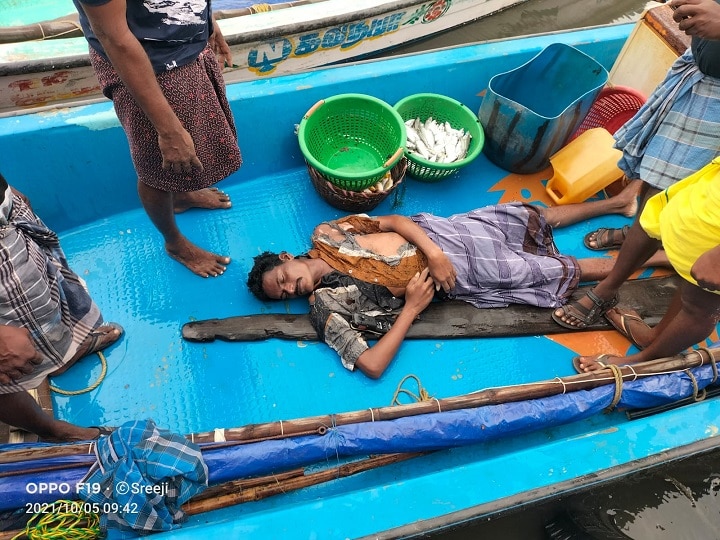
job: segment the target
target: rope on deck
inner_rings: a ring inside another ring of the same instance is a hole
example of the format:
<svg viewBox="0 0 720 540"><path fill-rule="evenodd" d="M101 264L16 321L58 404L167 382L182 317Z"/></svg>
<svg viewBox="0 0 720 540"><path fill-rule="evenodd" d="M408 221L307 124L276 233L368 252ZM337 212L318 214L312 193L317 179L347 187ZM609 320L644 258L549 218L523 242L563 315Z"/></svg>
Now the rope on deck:
<svg viewBox="0 0 720 540"><path fill-rule="evenodd" d="M89 503L73 500L59 500L49 504L45 511L37 513L31 517L26 526L20 533L13 537L13 540L24 538L31 540L92 540L101 538L100 517L98 513L87 511L93 507Z"/></svg>
<svg viewBox="0 0 720 540"><path fill-rule="evenodd" d="M409 374L401 380L396 389L391 402L391 405L401 405L399 398L401 394L405 394L411 397L415 402L428 401L435 398L431 397L427 391L422 385L418 377L413 374ZM418 387L418 392L416 394L402 387L403 385L408 379L414 379ZM440 410L439 401L438 403L438 407Z"/></svg>
<svg viewBox="0 0 720 540"><path fill-rule="evenodd" d="M100 359L102 370L97 380L89 386L83 389L71 391L61 389L53 385L50 385L50 390L63 395L78 395L92 391L102 383L107 373L107 360L102 351L97 351L96 353Z"/></svg>

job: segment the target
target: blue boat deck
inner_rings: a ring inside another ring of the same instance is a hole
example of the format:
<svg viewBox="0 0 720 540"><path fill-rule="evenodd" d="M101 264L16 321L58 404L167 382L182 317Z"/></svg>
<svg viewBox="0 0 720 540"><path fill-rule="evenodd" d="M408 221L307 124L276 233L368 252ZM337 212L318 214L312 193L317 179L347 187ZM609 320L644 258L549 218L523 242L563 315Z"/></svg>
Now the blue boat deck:
<svg viewBox="0 0 720 540"><path fill-rule="evenodd" d="M407 341L386 374L377 382L342 368L336 353L320 342L284 341L190 343L181 339L181 325L189 321L262 313L307 313L306 300L262 304L251 296L244 284L254 256L263 250L305 252L312 229L318 222L345 215L323 202L314 191L304 167L284 174L261 178L225 188L235 204L231 210L210 211L192 210L178 217L179 226L195 242L234 259L221 278L201 279L164 254L162 239L141 209L131 210L64 233L61 238L72 267L82 275L105 316L124 325L127 335L107 353L109 368L104 385L85 397L56 398L58 415L70 421L88 425L116 425L130 419L152 417L160 425L184 433L390 405L397 384L406 374L416 374L434 397L450 397L487 387L545 380L574 373L569 360L580 352L563 344L560 337L541 337ZM511 198L502 186L507 173L493 167L481 156L475 163L449 180L430 185L407 178L398 190L376 209L374 214L430 212L443 216ZM596 255L582 247L582 235L599 225L620 225L630 222L628 218L607 216L556 233L559 249L579 257ZM64 389L83 388L93 382L101 370L96 357L89 358L53 382ZM543 194L540 180L535 190L526 189L529 203ZM610 344L602 334L595 335L590 350Z"/></svg>
<svg viewBox="0 0 720 540"><path fill-rule="evenodd" d="M408 94L425 91L449 94L477 111L490 75L522 64L549 43L562 39L586 50L609 68L630 29L626 26L535 38L522 42L492 43L457 50L456 54L431 53L416 59L397 59L236 85L228 88L245 163L240 171L219 185L234 200L232 209L215 211L192 210L178 216L179 227L197 244L233 258L224 276L214 279L200 279L164 254L162 240L139 205L125 138L108 103L0 120L0 141L5 156L27 156L24 160L3 158L2 173L31 198L39 215L58 232L72 268L83 277L107 320L122 323L127 334L107 351L108 371L103 383L92 392L53 399L57 417L82 425L117 425L130 420L151 418L161 427L181 434L389 405L400 381L408 374L416 375L432 397L443 398L491 387L540 381L573 374L572 356L600 352L626 353L631 345L613 332L531 337L407 341L378 382L344 369L333 351L318 342L281 341L189 343L181 338L181 326L188 321L261 313L307 312L305 300L262 304L251 296L244 284L254 255L265 250L303 252L316 223L345 215L319 199L310 182L292 131L304 112L319 99L348 91L367 93L393 103ZM631 422L620 413L597 415L575 423L474 446L443 451L339 481L195 517L171 537L220 536L250 538L323 538L358 537L484 505L502 506L501 500L566 482L701 440L717 430L718 403L710 402L693 405L694 422L688 424L678 412ZM431 212L442 216L512 199L548 205L543 185L551 171L520 177L495 167L483 155L456 176L432 185L409 178L371 214ZM598 256L582 246L582 236L599 225L620 227L631 219L607 215L555 232L560 250L578 257ZM101 368L96 357L88 357L52 383L66 391L86 388L100 376ZM471 68L483 57L489 58L482 68Z"/></svg>

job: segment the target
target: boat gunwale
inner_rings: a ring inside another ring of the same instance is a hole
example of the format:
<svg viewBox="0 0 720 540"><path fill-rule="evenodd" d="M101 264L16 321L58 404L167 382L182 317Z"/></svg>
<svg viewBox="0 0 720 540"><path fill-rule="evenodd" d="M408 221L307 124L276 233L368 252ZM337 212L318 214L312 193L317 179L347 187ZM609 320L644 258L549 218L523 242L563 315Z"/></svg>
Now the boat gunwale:
<svg viewBox="0 0 720 540"><path fill-rule="evenodd" d="M443 530L447 531L462 527L480 519L498 518L571 495L579 495L593 489L604 486L638 472L653 470L660 467L708 454L718 449L718 443L713 436L685 445L676 447L604 469L550 485L536 488L433 518L359 537L357 540L387 540L399 538L412 538L416 535L422 535Z"/></svg>
<svg viewBox="0 0 720 540"><path fill-rule="evenodd" d="M336 26L376 16L380 14L393 12L408 6L423 3L417 0L405 0L394 3L399 5L390 6L388 1L374 9L356 10L323 18L317 18L278 26L274 25L252 30L242 29L238 32L226 34L223 27L223 34L229 46L242 46L286 37L328 27ZM60 68L90 66L89 53L79 53L34 60L11 61L13 62L0 61L0 76L9 76L51 71ZM234 17L217 20L221 27L231 24L239 17ZM482 15L482 17L490 16L508 8L502 8ZM80 40L85 41L85 37L74 37L67 40ZM57 38L41 42L58 42ZM524 3L528 0L520 0L513 5ZM313 4L305 4L298 7L316 6Z"/></svg>

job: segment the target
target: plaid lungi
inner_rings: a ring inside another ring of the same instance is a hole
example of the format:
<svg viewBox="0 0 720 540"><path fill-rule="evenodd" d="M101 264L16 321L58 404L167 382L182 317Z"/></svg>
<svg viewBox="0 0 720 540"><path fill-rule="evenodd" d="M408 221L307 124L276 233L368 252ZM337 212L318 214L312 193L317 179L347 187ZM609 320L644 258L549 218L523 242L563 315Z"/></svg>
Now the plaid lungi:
<svg viewBox="0 0 720 540"><path fill-rule="evenodd" d="M0 204L0 324L23 327L29 330L34 345L43 357L42 363L36 367L34 372L19 379L10 384L0 384L0 394L8 394L36 388L49 373L63 366L76 355L79 347L93 330L102 324L102 317L97 306L91 299L79 277L69 269L56 234L47 228L22 199L13 195L8 187Z"/></svg>
<svg viewBox="0 0 720 540"><path fill-rule="evenodd" d="M194 62L157 75L157 80L166 98L187 131L191 134L197 155L204 167L204 172L195 170L189 174L162 170L162 157L158 144L156 131L150 121L122 82L111 64L91 48L90 55L95 72L105 95L112 99L116 113L126 133L132 158L139 180L149 186L163 191L186 192L205 188L214 184L238 170L242 162L234 121L225 93L224 81L214 53L210 47L206 47Z"/></svg>
<svg viewBox="0 0 720 540"><path fill-rule="evenodd" d="M663 82L657 87L637 114L615 133L616 147L624 152L618 164L628 178L639 178L652 186L662 190L702 168L720 153L720 80L703 74L699 69L689 49L672 66Z"/></svg>

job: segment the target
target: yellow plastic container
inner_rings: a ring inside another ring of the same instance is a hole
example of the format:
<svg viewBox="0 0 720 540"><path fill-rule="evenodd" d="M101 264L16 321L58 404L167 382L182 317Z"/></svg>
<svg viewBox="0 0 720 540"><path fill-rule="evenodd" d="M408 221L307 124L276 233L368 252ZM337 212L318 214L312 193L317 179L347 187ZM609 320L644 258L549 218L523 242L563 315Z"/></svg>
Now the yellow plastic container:
<svg viewBox="0 0 720 540"><path fill-rule="evenodd" d="M582 202L605 188L623 176L623 172L618 168L617 164L622 154L620 150L613 148L614 138L606 129L599 127L587 130L553 155L550 160L554 172L546 187L547 193L556 204L566 204Z"/></svg>

